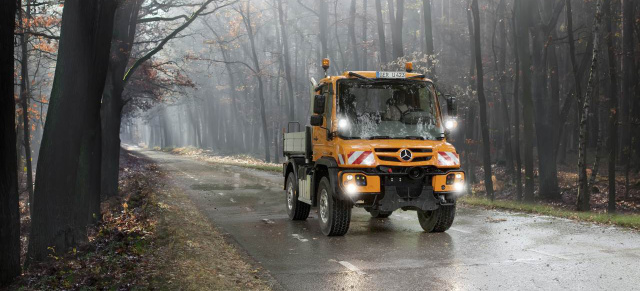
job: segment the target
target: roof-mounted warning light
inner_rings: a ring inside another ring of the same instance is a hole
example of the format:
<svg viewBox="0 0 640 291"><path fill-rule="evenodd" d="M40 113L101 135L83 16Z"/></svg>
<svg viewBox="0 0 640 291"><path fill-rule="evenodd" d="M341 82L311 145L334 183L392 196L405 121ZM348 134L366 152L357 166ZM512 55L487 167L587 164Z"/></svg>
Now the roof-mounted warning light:
<svg viewBox="0 0 640 291"><path fill-rule="evenodd" d="M405 68L406 72L411 73L413 70L413 63L411 62L406 62L405 64Z"/></svg>
<svg viewBox="0 0 640 291"><path fill-rule="evenodd" d="M322 68L324 69L325 73L325 77L327 77L327 70L329 69L330 65L330 60L327 58L323 58L322 61Z"/></svg>

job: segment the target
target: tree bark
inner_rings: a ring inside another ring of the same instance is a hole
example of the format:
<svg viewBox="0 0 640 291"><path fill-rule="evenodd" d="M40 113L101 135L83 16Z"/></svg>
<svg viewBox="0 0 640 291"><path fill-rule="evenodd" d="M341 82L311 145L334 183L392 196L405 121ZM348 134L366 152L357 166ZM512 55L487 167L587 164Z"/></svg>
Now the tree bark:
<svg viewBox="0 0 640 291"><path fill-rule="evenodd" d="M40 260L46 258L51 246L60 253L86 239L86 225L89 209L85 207L78 209L79 205L85 206L88 198L83 196L93 189L88 188L96 171L78 173L96 166L89 157L87 147L96 143L91 140L100 137L94 133L99 127L99 115L100 103L106 75L116 2L112 0L91 1L67 0L63 9L61 36L55 74L38 162L31 230L29 242L28 260ZM98 191L92 195L99 195Z"/></svg>
<svg viewBox="0 0 640 291"><path fill-rule="evenodd" d="M515 79L513 85L513 104L514 126L514 133L513 148L515 155L515 163L516 169L515 173L516 193L516 200L521 201L523 197L522 180L521 182L522 170L522 164L520 150L520 111L519 94L520 72L520 63L518 47L519 47L518 40L515 14L512 21L513 29L512 28L514 41L513 47L514 53L514 69Z"/></svg>
<svg viewBox="0 0 640 291"><path fill-rule="evenodd" d="M18 199L17 162L16 134L15 125L14 72L14 38L16 7L16 1L4 1L0 6L0 286L8 285L21 272L20 265L20 228Z"/></svg>
<svg viewBox="0 0 640 291"><path fill-rule="evenodd" d="M472 5L472 10L474 21L474 31L476 74L477 89L479 108L481 129L483 141L483 162L485 187L487 196L492 200L494 200L491 163L490 150L490 139L488 125L488 121L486 105L486 100L484 91L483 70L480 35L480 22L479 15L478 0L473 0Z"/></svg>
<svg viewBox="0 0 640 291"><path fill-rule="evenodd" d="M599 48L599 29L602 17L601 10L601 1L597 0L597 5L594 23L592 28L592 32L594 43L592 53L592 58L590 71L586 94L583 100L582 111L580 122L579 133L578 168L579 179L578 181L577 210L580 211L586 211L590 210L590 196L588 186L586 167L587 151L586 152L587 132L587 121L590 105L590 99L593 92L594 83L596 82L595 74L598 67L597 57Z"/></svg>
<svg viewBox="0 0 640 291"><path fill-rule="evenodd" d="M433 35L431 13L431 0L422 0L423 13L424 25L424 34L426 42L426 49L425 54L428 55L428 60L427 62L430 75L433 81L436 82L437 80L436 72L434 62L435 56L434 52Z"/></svg>
<svg viewBox="0 0 640 291"><path fill-rule="evenodd" d="M393 56L396 60L399 58L404 56L403 44L402 35L403 26L404 10L404 0L397 0L395 10L394 7L393 0L388 0L389 11L389 15L392 31L391 30Z"/></svg>
<svg viewBox="0 0 640 291"><path fill-rule="evenodd" d="M534 199L534 182L533 159L533 145L534 141L533 134L534 130L532 89L531 66L531 58L529 46L530 45L529 36L529 29L531 25L531 14L533 1L518 1L516 4L517 33L518 55L521 64L519 73L522 84L522 89L524 137L525 183L524 200L531 203Z"/></svg>
<svg viewBox="0 0 640 291"><path fill-rule="evenodd" d="M242 14L246 30L250 41L251 51L251 56L253 63L256 77L258 81L258 93L260 108L259 107L263 133L264 145L265 160L268 164L271 160L270 158L269 145L269 135L267 123L266 119L266 115L264 95L264 86L261 74L261 71L255 45L255 38L252 25L251 26L250 5L250 1L248 1L246 7L246 12Z"/></svg>
<svg viewBox="0 0 640 291"><path fill-rule="evenodd" d="M607 209L608 213L615 213L616 209L616 160L618 136L618 86L616 66L615 49L613 41L614 34L612 28L614 25L614 16L611 7L611 0L605 0L603 9L607 15L606 36L608 58L609 74L610 79L608 105L609 117L608 121L609 133L607 144L608 158L608 205Z"/></svg>
<svg viewBox="0 0 640 291"><path fill-rule="evenodd" d="M19 9L19 21L22 32L20 39L21 39L21 71L20 94L20 99L21 103L23 120L22 124L23 128L23 146L25 155L26 175L26 186L29 196L29 202L30 214L33 210L33 187L31 147L30 134L31 136L29 113L29 102L31 97L30 93L29 72L28 41L28 35L26 25L23 20L22 9ZM26 0L26 16L27 22L31 17L31 10L30 0Z"/></svg>
<svg viewBox="0 0 640 291"><path fill-rule="evenodd" d="M119 158L120 154L120 131L122 112L125 102L122 95L125 85L123 78L131 54L137 23L139 9L142 4L142 0L127 0L116 11L110 53L109 63L105 85L102 98L101 113L102 149L101 160L101 194L105 197L112 197L118 194Z"/></svg>
<svg viewBox="0 0 640 291"><path fill-rule="evenodd" d="M633 101L638 80L634 57L634 38L633 34L634 30L635 12L633 0L622 0L622 54L621 67L623 75L622 86L621 109L624 109L623 114L622 128L621 129L623 133L622 138L623 156L631 157L633 151L632 136L634 131L632 126L633 116L635 113L632 109L634 104ZM624 198L629 198L629 177L631 158L625 160L625 175L626 183Z"/></svg>
<svg viewBox="0 0 640 291"><path fill-rule="evenodd" d="M384 27L384 23L382 15L382 11L381 0L375 0L376 10L377 27L380 61L382 64L386 64L388 62L387 55Z"/></svg>
<svg viewBox="0 0 640 291"><path fill-rule="evenodd" d="M353 70L360 70L359 60L360 60L358 53L357 41L355 33L356 8L356 0L351 0L349 16L348 33L350 38L351 44L351 48L353 56L352 66Z"/></svg>
<svg viewBox="0 0 640 291"><path fill-rule="evenodd" d="M282 0L278 0L278 11L280 27L284 48L284 65L285 77L287 84L288 112L288 119L292 121L295 120L294 98L293 79L292 81L290 58L290 53L288 37L284 15L282 5Z"/></svg>
<svg viewBox="0 0 640 291"><path fill-rule="evenodd" d="M495 47L495 42L493 37L492 40L492 46L494 58L495 72L500 94L500 105L502 121L502 140L504 147L505 161L506 159L507 174L513 176L513 161L511 145L511 126L508 108L508 104L506 90L506 48L507 44L506 39L506 25L505 0L501 0L496 10L498 31L499 31L499 40L500 52L496 54Z"/></svg>
<svg viewBox="0 0 640 291"><path fill-rule="evenodd" d="M365 43L367 40L367 28L368 24L367 19L367 0L362 0L363 4L362 31L362 42L364 43L363 49L362 60L362 64L361 70L368 70L368 54L367 49L368 45Z"/></svg>

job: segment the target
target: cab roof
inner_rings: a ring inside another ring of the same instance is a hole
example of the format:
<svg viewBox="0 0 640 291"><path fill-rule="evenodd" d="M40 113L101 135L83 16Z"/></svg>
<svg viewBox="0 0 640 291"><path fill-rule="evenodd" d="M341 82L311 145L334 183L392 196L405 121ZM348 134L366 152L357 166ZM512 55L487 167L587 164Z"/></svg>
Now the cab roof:
<svg viewBox="0 0 640 291"><path fill-rule="evenodd" d="M341 75L329 76L321 80L321 82L334 81L341 79L358 79L354 76L350 76L350 73L354 73L365 77L373 79L377 79L377 75L378 71L346 71ZM406 79L423 75L418 73L406 73ZM422 78L415 78L412 80L419 80L432 82L432 80L423 76ZM393 79L404 80L400 78L389 78L389 80L395 80ZM406 72L400 71L404 74Z"/></svg>

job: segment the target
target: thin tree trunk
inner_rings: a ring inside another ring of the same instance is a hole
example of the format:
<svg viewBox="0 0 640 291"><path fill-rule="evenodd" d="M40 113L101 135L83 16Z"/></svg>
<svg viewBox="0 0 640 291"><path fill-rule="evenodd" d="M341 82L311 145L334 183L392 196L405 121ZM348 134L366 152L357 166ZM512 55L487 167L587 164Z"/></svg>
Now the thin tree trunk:
<svg viewBox="0 0 640 291"><path fill-rule="evenodd" d="M379 52L380 58L380 63L385 64L388 62L387 55L386 45L385 40L384 23L382 15L382 11L381 0L375 0L376 10L377 27L378 33Z"/></svg>
<svg viewBox="0 0 640 291"><path fill-rule="evenodd" d="M362 31L363 52L362 57L362 65L361 70L368 70L368 54L367 49L368 45L366 44L367 38L367 23L368 25L367 18L367 0L363 0L363 4Z"/></svg>
<svg viewBox="0 0 640 291"><path fill-rule="evenodd" d="M19 9L19 21L22 32L20 39L21 39L21 71L20 94L20 99L21 103L23 120L22 124L23 128L23 146L25 155L26 173L26 186L29 196L29 205L30 213L33 213L33 172L32 168L31 147L30 134L31 136L29 113L29 102L31 97L30 92L29 74L28 39L28 34L26 26L23 20L22 9ZM26 0L26 19L28 22L31 17L31 10L30 0Z"/></svg>
<svg viewBox="0 0 640 291"><path fill-rule="evenodd" d="M586 148L587 136L587 121L590 105L590 100L592 96L594 84L596 81L595 75L598 67L597 57L599 48L599 29L602 17L601 12L601 1L597 0L597 5L595 19L592 30L594 41L589 79L586 94L583 100L582 115L581 115L579 135L578 166L579 182L577 201L577 210L582 211L586 211L590 210L590 198L588 186L586 167L587 152Z"/></svg>
<svg viewBox="0 0 640 291"><path fill-rule="evenodd" d="M531 203L534 199L534 182L533 159L533 146L534 140L533 136L534 128L533 112L534 108L532 96L531 59L529 45L529 29L531 25L531 21L532 1L518 1L516 4L517 34L518 52L520 63L521 61L520 71L522 83L523 101L524 144L525 176L525 183L524 200Z"/></svg>
<svg viewBox="0 0 640 291"><path fill-rule="evenodd" d="M520 71L520 65L518 48L519 46L517 42L518 41L515 16L514 14L513 25L514 46L513 44L515 68L514 72L515 78L513 85L513 103L514 125L514 134L513 147L515 155L515 159L516 169L515 173L516 193L516 200L521 201L523 197L522 180L521 181L522 171L522 164L520 152L520 114L519 93Z"/></svg>
<svg viewBox="0 0 640 291"><path fill-rule="evenodd" d="M495 72L500 94L500 105L502 121L502 141L504 146L507 174L513 176L513 161L511 145L511 127L508 109L508 105L506 93L506 25L505 23L507 20L505 16L505 0L501 0L496 10L499 34L499 43L500 49L499 56L496 52L494 38L492 38L492 46L494 58Z"/></svg>
<svg viewBox="0 0 640 291"><path fill-rule="evenodd" d="M353 70L360 70L359 61L360 59L358 53L357 41L355 33L356 8L356 0L351 0L349 16L348 33L350 38L351 44L351 48L353 56L353 60L352 64Z"/></svg>
<svg viewBox="0 0 640 291"><path fill-rule="evenodd" d="M426 49L425 54L428 55L428 60L427 62L430 75L433 81L437 81L436 72L434 62L435 56L434 51L433 34L431 14L431 0L422 0L423 13L424 29L424 34L426 42Z"/></svg>
<svg viewBox="0 0 640 291"><path fill-rule="evenodd" d="M294 98L293 79L292 81L290 58L290 52L288 36L286 26L285 18L282 6L282 0L278 0L278 12L281 34L283 42L284 48L284 64L285 78L287 83L287 87L288 111L288 119L292 121L295 120Z"/></svg>
<svg viewBox="0 0 640 291"><path fill-rule="evenodd" d="M611 0L605 0L603 9L607 15L607 23L606 27L607 33L606 37L608 58L610 85L609 86L608 110L609 112L609 135L607 144L608 158L608 205L607 209L609 213L615 213L616 209L616 161L618 132L618 86L616 66L615 49L613 42L614 34L612 28L615 24L614 16L611 7Z"/></svg>
<svg viewBox="0 0 640 291"><path fill-rule="evenodd" d="M484 90L483 71L480 36L480 22L479 15L478 0L473 0L472 5L472 10L474 21L474 32L476 63L476 75L477 89L480 117L480 123L483 141L483 157L484 179L487 196L492 200L494 200L491 163L490 150L490 139L488 125L488 121L486 105L486 100Z"/></svg>
<svg viewBox="0 0 640 291"><path fill-rule="evenodd" d="M253 61L255 73L256 77L258 81L258 92L260 108L259 107L262 126L262 129L264 141L265 162L271 162L269 148L269 138L267 122L266 117L265 102L264 97L264 86L261 74L261 71L255 45L255 39L253 31L253 27L251 26L250 1L246 4L246 16L243 12L242 16L244 20L245 27L247 31L250 42L251 48L251 56Z"/></svg>
<svg viewBox="0 0 640 291"><path fill-rule="evenodd" d="M632 143L633 127L631 123L633 114L637 114L632 109L634 104L633 101L638 80L634 60L634 41L633 36L635 16L634 0L622 0L622 56L621 65L623 74L622 95L620 108L625 110L622 123L623 125L622 131L623 133L622 137L623 157L631 157L633 148ZM626 200L629 196L629 175L631 162L631 158L625 160L625 182L626 186L624 196Z"/></svg>
<svg viewBox="0 0 640 291"><path fill-rule="evenodd" d="M18 200L17 157L15 121L14 75L14 38L16 7L16 1L4 1L0 6L0 286L5 286L20 274L20 224Z"/></svg>

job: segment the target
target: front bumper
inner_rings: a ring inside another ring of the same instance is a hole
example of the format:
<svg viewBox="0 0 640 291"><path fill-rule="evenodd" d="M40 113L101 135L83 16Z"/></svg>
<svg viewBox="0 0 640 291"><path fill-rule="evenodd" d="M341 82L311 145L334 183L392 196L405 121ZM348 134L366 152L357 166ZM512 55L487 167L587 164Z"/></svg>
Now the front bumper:
<svg viewBox="0 0 640 291"><path fill-rule="evenodd" d="M439 184L435 185L432 183L441 183L446 176L450 174L462 174L462 182L464 179L464 171L456 169L426 173L419 179L411 179L407 173L383 173L367 172L359 170L345 170L340 172L338 177L342 198L351 200L355 206L369 208L387 212L399 209L408 210L417 210L428 211L437 209L442 205L451 205L462 193L462 191L453 191L452 187L447 186L443 187ZM359 191L353 191L355 187L348 188L348 181L344 178L346 174L355 175L364 175L368 178L367 180L375 181L376 185L368 184L364 187L357 187Z"/></svg>

